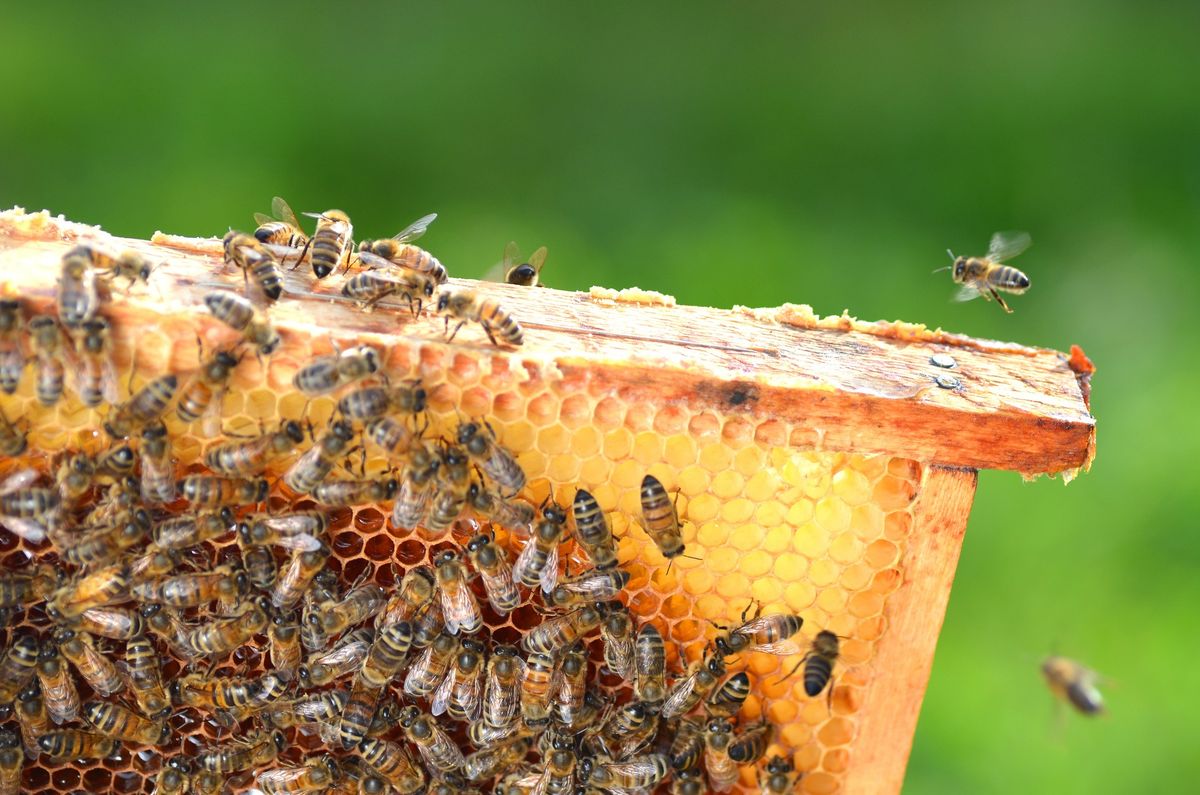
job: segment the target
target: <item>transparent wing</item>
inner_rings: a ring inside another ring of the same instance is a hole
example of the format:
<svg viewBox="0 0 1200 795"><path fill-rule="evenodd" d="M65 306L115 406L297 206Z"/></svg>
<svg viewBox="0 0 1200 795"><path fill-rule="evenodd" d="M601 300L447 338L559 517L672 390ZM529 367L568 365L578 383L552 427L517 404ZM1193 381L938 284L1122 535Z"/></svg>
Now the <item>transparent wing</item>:
<svg viewBox="0 0 1200 795"><path fill-rule="evenodd" d="M455 689L454 697L460 707L469 720L473 721L478 719L482 709L481 690L481 676L477 675L463 682L461 687Z"/></svg>
<svg viewBox="0 0 1200 795"><path fill-rule="evenodd" d="M46 531L44 527L34 520L14 517L3 517L1 524L20 537L31 543L40 543L46 537Z"/></svg>
<svg viewBox="0 0 1200 795"><path fill-rule="evenodd" d="M258 785L274 792L284 792L289 790L284 788L301 778L308 772L308 768L302 767L300 768L289 768L268 770L258 774L255 780Z"/></svg>
<svg viewBox="0 0 1200 795"><path fill-rule="evenodd" d="M456 668L452 665L443 680L436 689L431 700L431 714L435 716L440 716L446 712L451 699L456 677Z"/></svg>
<svg viewBox="0 0 1200 795"><path fill-rule="evenodd" d="M452 634L457 634L460 627L470 631L477 623L475 619L478 614L478 608L472 593L465 583L461 583L450 591L446 589L441 589L443 614L448 631Z"/></svg>
<svg viewBox="0 0 1200 795"><path fill-rule="evenodd" d="M392 267L392 263L388 260L384 258L367 251L358 251L355 255L361 263L371 269L388 269Z"/></svg>
<svg viewBox="0 0 1200 795"><path fill-rule="evenodd" d="M302 552L315 551L321 547L321 541L315 537L307 533L300 533L293 535L279 535L274 542L277 546L285 549L294 550Z"/></svg>
<svg viewBox="0 0 1200 795"><path fill-rule="evenodd" d="M528 261L539 274L544 264L548 254L548 250L546 246L541 246L531 254Z"/></svg>
<svg viewBox="0 0 1200 795"><path fill-rule="evenodd" d="M262 226L275 222L275 219L268 215L261 213L254 213L253 217L257 225L261 227Z"/></svg>
<svg viewBox="0 0 1200 795"><path fill-rule="evenodd" d="M485 589L493 608L498 613L503 615L511 612L503 605L520 600L513 582L511 572L507 566L502 566L499 575L493 575L486 572L480 572Z"/></svg>
<svg viewBox="0 0 1200 795"><path fill-rule="evenodd" d="M216 389L203 415L201 425L201 432L207 438L212 438L221 435L221 425L223 417L222 410L224 400L228 391L228 385L223 385Z"/></svg>
<svg viewBox="0 0 1200 795"><path fill-rule="evenodd" d="M784 656L799 654L803 651L796 642L789 639L750 647L746 652L756 652Z"/></svg>
<svg viewBox="0 0 1200 795"><path fill-rule="evenodd" d="M300 229L300 224L295 214L292 209L282 197L277 196L272 199L272 212L277 219Z"/></svg>
<svg viewBox="0 0 1200 795"><path fill-rule="evenodd" d="M514 584L520 584L524 573L530 566L537 546L531 538L522 549L512 569L512 576Z"/></svg>
<svg viewBox="0 0 1200 795"><path fill-rule="evenodd" d="M411 697L417 697L419 688L417 684L418 680L423 677L428 670L433 656L434 650L432 645L423 650L422 654L410 668L405 680L403 687L404 692Z"/></svg>
<svg viewBox="0 0 1200 795"><path fill-rule="evenodd" d="M1031 244L1031 237L1026 231L1001 231L994 234L990 240L987 256L989 260L997 263L1006 261L1015 257L1027 249Z"/></svg>
<svg viewBox="0 0 1200 795"><path fill-rule="evenodd" d="M506 273L513 265L519 257L519 250L516 241L510 241L505 247L501 264L502 270Z"/></svg>
<svg viewBox="0 0 1200 795"><path fill-rule="evenodd" d="M670 719L683 713L687 705L687 700L694 690L697 677L693 674L676 684L663 704L661 714L663 718Z"/></svg>
<svg viewBox="0 0 1200 795"><path fill-rule="evenodd" d="M413 241L419 238L426 232L428 227L437 217L437 213L432 213L419 218L393 237L398 241L404 243Z"/></svg>
<svg viewBox="0 0 1200 795"><path fill-rule="evenodd" d="M539 578L543 592L548 594L555 590L558 578L558 565L559 557L557 544L551 551L547 559L546 564L541 573Z"/></svg>
<svg viewBox="0 0 1200 795"><path fill-rule="evenodd" d="M963 284L954 294L951 299L953 302L964 302L972 300L981 296L984 293L973 284Z"/></svg>
<svg viewBox="0 0 1200 795"><path fill-rule="evenodd" d="M0 493L5 493L28 486L35 482L39 476L38 471L28 468L17 471L4 480L3 484L0 484Z"/></svg>
<svg viewBox="0 0 1200 795"><path fill-rule="evenodd" d="M119 392L118 381L115 366L110 356L106 355L101 366L101 391L105 401L112 405L116 405L119 401Z"/></svg>

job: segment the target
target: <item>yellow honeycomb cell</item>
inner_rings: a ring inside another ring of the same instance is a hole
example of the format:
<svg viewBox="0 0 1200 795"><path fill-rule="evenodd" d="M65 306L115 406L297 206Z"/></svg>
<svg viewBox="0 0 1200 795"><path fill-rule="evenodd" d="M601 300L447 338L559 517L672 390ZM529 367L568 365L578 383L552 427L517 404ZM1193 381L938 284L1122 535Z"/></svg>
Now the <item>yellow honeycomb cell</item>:
<svg viewBox="0 0 1200 795"><path fill-rule="evenodd" d="M829 546L829 555L835 561L848 564L861 559L863 544L853 533L843 533L833 539Z"/></svg>
<svg viewBox="0 0 1200 795"><path fill-rule="evenodd" d="M710 493L700 493L690 500L686 516L687 521L698 524L708 522L716 517L722 502Z"/></svg>
<svg viewBox="0 0 1200 795"><path fill-rule="evenodd" d="M762 549L773 556L787 549L790 544L794 530L790 527L785 525L778 525L769 529L763 538Z"/></svg>
<svg viewBox="0 0 1200 795"><path fill-rule="evenodd" d="M857 506L865 503L871 498L871 483L865 474L853 469L845 468L835 473L831 479L832 494L848 506Z"/></svg>
<svg viewBox="0 0 1200 795"><path fill-rule="evenodd" d="M762 549L755 549L744 556L741 560L740 570L745 574L751 577L759 577L765 574L771 570L773 562L771 555Z"/></svg>
<svg viewBox="0 0 1200 795"><path fill-rule="evenodd" d="M813 584L824 587L833 583L838 577L840 573L840 567L831 560L825 558L821 558L814 561L810 567L808 575L809 579Z"/></svg>
<svg viewBox="0 0 1200 795"><path fill-rule="evenodd" d="M771 499L779 489L780 481L777 475L774 471L763 469L749 475L745 493L748 498L757 503L761 503Z"/></svg>
<svg viewBox="0 0 1200 795"><path fill-rule="evenodd" d="M634 435L626 428L615 428L604 435L604 456L611 461L617 461L628 457L632 449Z"/></svg>
<svg viewBox="0 0 1200 795"><path fill-rule="evenodd" d="M571 432L559 424L544 428L537 432L536 446L539 451L547 455L558 455L567 453L570 448Z"/></svg>
<svg viewBox="0 0 1200 795"><path fill-rule="evenodd" d="M814 510L813 504L810 500L798 497L792 504L787 513L786 521L794 527L799 527L813 520Z"/></svg>
<svg viewBox="0 0 1200 795"><path fill-rule="evenodd" d="M664 459L670 466L678 470L685 470L695 464L697 457L697 448L695 440L689 436L681 434L677 434L669 437L665 440Z"/></svg>
<svg viewBox="0 0 1200 795"><path fill-rule="evenodd" d="M662 437L653 432L645 431L638 433L634 438L632 454L634 460L644 467L648 467L663 460L664 445Z"/></svg>
<svg viewBox="0 0 1200 795"><path fill-rule="evenodd" d="M782 597L783 591L782 586L778 579L771 577L757 576L752 579L751 592L754 599L761 603L778 600Z"/></svg>
<svg viewBox="0 0 1200 795"><path fill-rule="evenodd" d="M737 472L730 470L725 470L714 475L710 487L714 495L721 500L729 500L742 493L745 485L744 478Z"/></svg>
<svg viewBox="0 0 1200 795"><path fill-rule="evenodd" d="M616 464L611 475L614 485L625 489L639 487L646 470L634 460L626 459Z"/></svg>
<svg viewBox="0 0 1200 795"><path fill-rule="evenodd" d="M755 507L753 502L745 498L738 497L727 501L722 504L720 515L723 520L732 524L737 524L745 522L750 519L753 514Z"/></svg>
<svg viewBox="0 0 1200 795"><path fill-rule="evenodd" d="M765 531L760 525L754 524L746 524L738 527L733 530L730 535L730 542L736 549L746 552L757 548L761 543Z"/></svg>
<svg viewBox="0 0 1200 795"><path fill-rule="evenodd" d="M700 447L699 461L700 465L714 473L722 472L729 468L733 457L733 450L721 443L711 443Z"/></svg>

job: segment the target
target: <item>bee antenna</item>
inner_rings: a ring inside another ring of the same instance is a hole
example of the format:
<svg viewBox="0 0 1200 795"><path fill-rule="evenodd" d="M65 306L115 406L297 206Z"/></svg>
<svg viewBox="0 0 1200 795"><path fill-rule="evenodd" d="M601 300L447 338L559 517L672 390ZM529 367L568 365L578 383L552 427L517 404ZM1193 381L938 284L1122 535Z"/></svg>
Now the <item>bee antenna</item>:
<svg viewBox="0 0 1200 795"><path fill-rule="evenodd" d="M951 260L955 260L956 258L951 249L948 248L946 251Z"/></svg>

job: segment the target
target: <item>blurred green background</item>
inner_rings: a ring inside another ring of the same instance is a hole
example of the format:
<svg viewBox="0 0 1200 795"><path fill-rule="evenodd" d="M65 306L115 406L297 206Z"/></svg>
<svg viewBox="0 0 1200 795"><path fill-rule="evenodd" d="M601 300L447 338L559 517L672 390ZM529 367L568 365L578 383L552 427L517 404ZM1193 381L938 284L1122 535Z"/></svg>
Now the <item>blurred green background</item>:
<svg viewBox="0 0 1200 795"><path fill-rule="evenodd" d="M909 769L906 790L913 793L1185 791L1199 778L1195 613L1200 601L1197 470L1196 361L1200 233L1200 5L1067 0L1058 3L798 4L695 2L651 9L636 5L401 3L347 9L297 2L278 7L161 4L8 6L0 31L0 205L48 208L121 234L221 234L283 194L298 211L342 207L365 234L390 234L431 209L441 214L424 241L457 275L478 275L498 259L506 240L550 247L546 281L568 289L638 284L704 305L811 303L818 312L915 321L966 333L1062 349L1079 342L1099 366L1093 408L1099 423L1099 453L1093 471L1064 489L1060 481L1023 482L1011 472L983 474ZM1017 261L1035 285L1007 317L992 304L951 304L944 249L980 254L994 229L1030 229L1036 245ZM1056 647L1112 677L1110 718L1057 722L1036 668L1039 657Z"/></svg>

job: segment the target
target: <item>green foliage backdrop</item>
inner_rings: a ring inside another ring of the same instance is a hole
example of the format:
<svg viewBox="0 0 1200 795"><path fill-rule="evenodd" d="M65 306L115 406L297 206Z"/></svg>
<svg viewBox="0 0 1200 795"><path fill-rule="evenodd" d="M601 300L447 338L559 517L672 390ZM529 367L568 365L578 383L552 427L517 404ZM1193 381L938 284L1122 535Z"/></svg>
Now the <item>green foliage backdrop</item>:
<svg viewBox="0 0 1200 795"><path fill-rule="evenodd" d="M221 234L283 194L298 211L345 208L364 232L390 234L426 211L442 214L425 241L457 275L478 275L498 259L506 240L551 247L546 279L564 289L639 284L695 304L808 302L820 312L919 321L956 331L1059 348L1080 342L1100 367L1093 409L1100 422L1095 470L1070 486L984 473L907 776L913 793L1181 791L1200 774L1194 729L1199 687L1193 617L1200 598L1197 476L1196 361L1200 190L1199 7L1174 3L1065 0L1058 3L711 3L663 5L511 3L284 4L9 4L0 27L0 205L51 209L122 234ZM994 229L1028 228L1036 245L1018 261L1035 285L1010 317L984 303L951 304L944 249L979 253ZM1055 645L1113 677L1110 718L1057 724L1035 662Z"/></svg>

